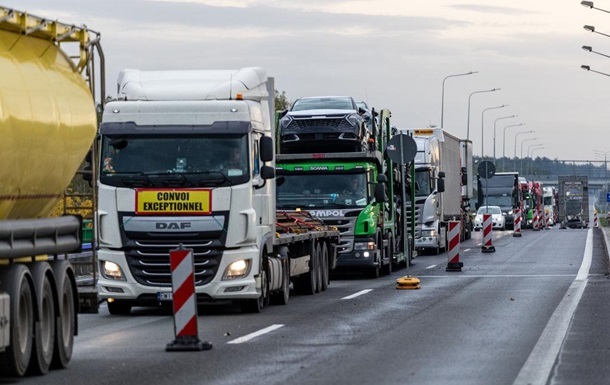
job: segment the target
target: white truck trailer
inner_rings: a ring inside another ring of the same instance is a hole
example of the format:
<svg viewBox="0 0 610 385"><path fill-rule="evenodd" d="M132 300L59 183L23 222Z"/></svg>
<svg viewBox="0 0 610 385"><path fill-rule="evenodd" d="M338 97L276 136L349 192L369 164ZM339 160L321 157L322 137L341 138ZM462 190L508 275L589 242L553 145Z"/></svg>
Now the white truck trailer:
<svg viewBox="0 0 610 385"><path fill-rule="evenodd" d="M469 151L463 151L462 146L463 141L440 128L424 128L422 129L408 129L402 130L413 134L413 138L417 144L417 153L414 160L416 189L415 194L415 208L408 207L407 214L407 223L411 223L410 215L415 215L415 248L432 250L436 254L445 249L447 244L447 225L450 220L462 221L462 239L466 236L463 231L470 229L469 216L464 214L464 208L462 204L463 188L461 151L468 155ZM463 193L468 194L468 186ZM464 162L465 165L472 162Z"/></svg>
<svg viewBox="0 0 610 385"><path fill-rule="evenodd" d="M244 312L260 312L272 296L284 304L288 301L290 278L297 291L311 293L327 288L329 272L335 264L338 232L300 218L292 220L300 225L295 230L281 219L285 214L275 212L276 196L274 148L273 141L274 93L273 78L268 78L262 68L252 67L237 70L199 71L155 71L123 70L118 78L118 99L107 104L101 125L98 226L100 277L98 284L100 298L107 300L110 314L128 314L133 306L154 306L170 303L172 298L169 251L181 245L194 250L194 274L198 302L229 300L238 302Z"/></svg>

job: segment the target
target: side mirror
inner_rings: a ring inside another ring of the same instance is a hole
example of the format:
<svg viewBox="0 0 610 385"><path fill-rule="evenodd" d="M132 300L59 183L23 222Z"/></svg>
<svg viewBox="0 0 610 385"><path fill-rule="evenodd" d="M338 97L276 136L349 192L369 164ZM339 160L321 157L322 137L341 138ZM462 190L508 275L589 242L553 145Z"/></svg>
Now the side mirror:
<svg viewBox="0 0 610 385"><path fill-rule="evenodd" d="M275 176L275 170L273 167L264 165L266 166L262 166L260 170L260 174L261 178L265 180L269 179L273 179Z"/></svg>
<svg viewBox="0 0 610 385"><path fill-rule="evenodd" d="M374 195L376 203L382 203L386 201L385 194L385 184L383 183L378 183L375 187Z"/></svg>
<svg viewBox="0 0 610 385"><path fill-rule="evenodd" d="M444 171L439 171L438 176L438 178L444 178L446 175Z"/></svg>
<svg viewBox="0 0 610 385"><path fill-rule="evenodd" d="M272 138L267 136L264 136L260 138L260 158L262 162L268 162L273 160L274 151L273 150L273 142Z"/></svg>
<svg viewBox="0 0 610 385"><path fill-rule="evenodd" d="M377 177L377 183L387 183L387 176L384 174L379 174Z"/></svg>
<svg viewBox="0 0 610 385"><path fill-rule="evenodd" d="M444 179L440 178L439 178L437 182L437 190L440 194L441 193L445 191L445 183Z"/></svg>

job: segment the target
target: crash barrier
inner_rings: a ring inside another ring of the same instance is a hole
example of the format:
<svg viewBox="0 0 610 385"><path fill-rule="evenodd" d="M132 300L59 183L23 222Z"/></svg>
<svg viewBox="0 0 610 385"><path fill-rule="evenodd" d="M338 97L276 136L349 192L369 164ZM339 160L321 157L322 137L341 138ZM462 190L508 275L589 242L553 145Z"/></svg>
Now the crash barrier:
<svg viewBox="0 0 610 385"><path fill-rule="evenodd" d="M178 249L170 250L170 263L172 282L172 293L174 320L175 340L166 346L166 351L191 351L208 350L212 348L212 344L208 342L203 342L199 340L198 335L197 306L195 290L194 273L193 249L184 248L180 245Z"/></svg>
<svg viewBox="0 0 610 385"><path fill-rule="evenodd" d="M461 230L459 221L449 221L448 234L448 263L445 271L462 271L463 263L459 260L460 242L460 234Z"/></svg>
<svg viewBox="0 0 610 385"><path fill-rule="evenodd" d="M514 209L514 226L513 237L520 237L522 236L521 231L521 219L522 221L521 215L521 211L519 208L515 208L517 209Z"/></svg>
<svg viewBox="0 0 610 385"><path fill-rule="evenodd" d="M495 249L492 243L492 215L486 212L483 216L483 239L482 252L485 253L495 252Z"/></svg>

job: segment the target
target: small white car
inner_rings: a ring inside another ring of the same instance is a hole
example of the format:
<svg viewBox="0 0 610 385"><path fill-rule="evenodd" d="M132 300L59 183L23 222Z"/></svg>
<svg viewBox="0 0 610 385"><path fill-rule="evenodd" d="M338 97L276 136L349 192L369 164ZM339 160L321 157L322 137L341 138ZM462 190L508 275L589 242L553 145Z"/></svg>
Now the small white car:
<svg viewBox="0 0 610 385"><path fill-rule="evenodd" d="M481 230L483 227L483 214L488 213L492 215L492 228L495 229L502 230L502 231L506 229L506 223L504 214L499 206L481 206L478 210L474 222L474 230L477 231Z"/></svg>

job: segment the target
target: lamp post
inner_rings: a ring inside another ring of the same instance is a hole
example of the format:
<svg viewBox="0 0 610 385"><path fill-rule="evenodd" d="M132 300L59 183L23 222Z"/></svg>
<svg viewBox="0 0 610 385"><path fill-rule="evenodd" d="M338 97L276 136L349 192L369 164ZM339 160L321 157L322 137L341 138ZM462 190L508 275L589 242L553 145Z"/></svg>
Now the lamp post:
<svg viewBox="0 0 610 385"><path fill-rule="evenodd" d="M445 86L445 82L448 78L455 77L464 76L478 73L478 71L469 71L471 72L465 73L455 74L446 76L443 80L442 85L442 91L441 112L441 128L444 128L443 122L444 118L444 100Z"/></svg>
<svg viewBox="0 0 610 385"><path fill-rule="evenodd" d="M594 150L596 156L600 156L603 155L604 157L604 179L607 179L607 156L610 151L608 151Z"/></svg>
<svg viewBox="0 0 610 385"><path fill-rule="evenodd" d="M610 11L603 9L595 7L594 8L594 3L591 1L581 1L581 5L582 5L591 9L594 9L599 10L603 12L610 13Z"/></svg>
<svg viewBox="0 0 610 385"><path fill-rule="evenodd" d="M590 66L586 65L581 65L581 68L588 71L596 73L607 76L610 76L610 74L609 74L602 72L591 69Z"/></svg>
<svg viewBox="0 0 610 385"><path fill-rule="evenodd" d="M506 116L495 119L494 123L494 127L493 146L493 155L494 163L496 160L496 124L498 120L506 119L510 118L517 117L517 115L512 115L510 116Z"/></svg>
<svg viewBox="0 0 610 385"><path fill-rule="evenodd" d="M610 58L610 56L593 50L591 46L582 46L582 49L589 52L597 54L601 56L603 56L607 58Z"/></svg>
<svg viewBox="0 0 610 385"><path fill-rule="evenodd" d="M596 30L594 26L588 25L584 25L583 27L584 29L593 33L595 33L608 37L610 37L610 35L597 31Z"/></svg>
<svg viewBox="0 0 610 385"><path fill-rule="evenodd" d="M524 172L523 171L523 147L524 143L530 141L537 140L537 138L525 138L527 139L523 139L521 143L520 162L520 173Z"/></svg>
<svg viewBox="0 0 610 385"><path fill-rule="evenodd" d="M491 107L483 109L482 113L482 117L481 130L482 131L481 138L481 158L483 161L484 153L483 151L484 147L484 115L486 111L493 109L497 109L506 107L509 105L501 105L499 106Z"/></svg>
<svg viewBox="0 0 610 385"><path fill-rule="evenodd" d="M528 145L527 154L528 158L531 158L531 154L536 148L537 147L544 147L544 144L542 143L535 143L537 144L533 144L529 146Z"/></svg>
<svg viewBox="0 0 610 385"><path fill-rule="evenodd" d="M514 149L514 162L513 169L516 170L516 156L517 140L518 136L522 134L532 133L536 131L533 130L529 130L531 131L522 131L515 134Z"/></svg>
<svg viewBox="0 0 610 385"><path fill-rule="evenodd" d="M495 91L500 90L500 88L492 88L494 89L477 91L472 92L469 96L468 103L468 108L467 127L467 136L466 140L469 140L469 133L470 115L470 111L471 99L474 94L490 92L494 92Z"/></svg>
<svg viewBox="0 0 610 385"><path fill-rule="evenodd" d="M509 125L505 127L504 126L503 135L503 146L502 144L503 149L503 153L502 158L503 156L503 161L502 168L504 172L505 170L505 157L506 159L505 152L506 134L506 130L511 127L516 127L525 125L523 124L525 123L520 123L518 124Z"/></svg>
<svg viewBox="0 0 610 385"><path fill-rule="evenodd" d="M540 144L539 144L537 145L530 146L531 150L531 155L528 148L528 158L530 158L529 163L529 169L528 174L531 175L532 175L533 154L535 150L540 150L545 148L544 145Z"/></svg>

